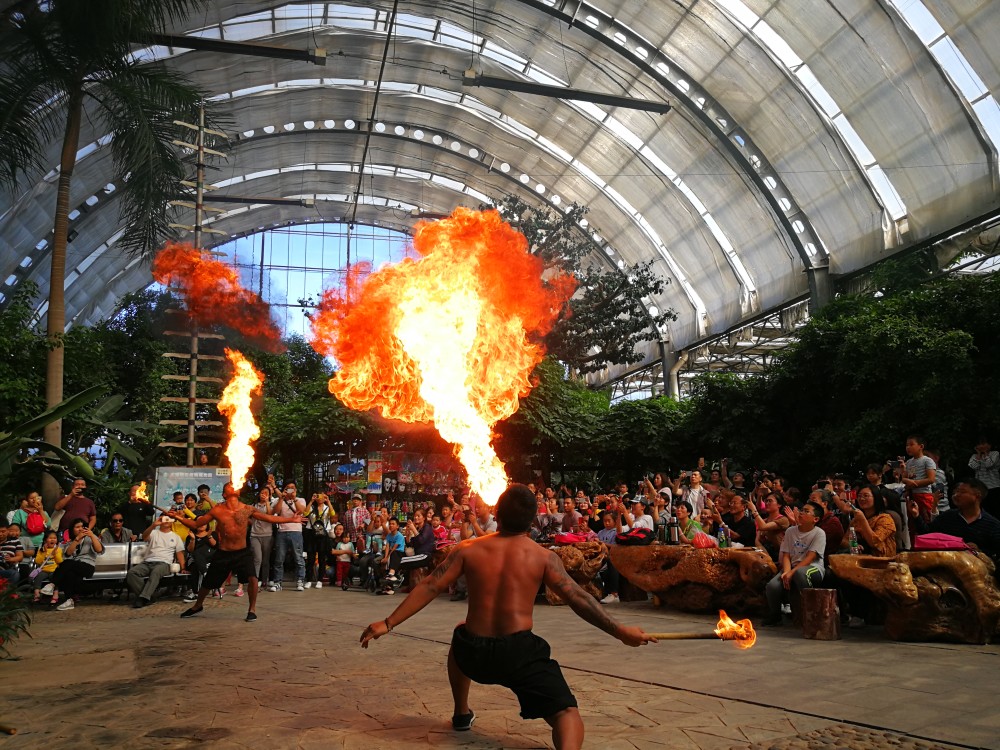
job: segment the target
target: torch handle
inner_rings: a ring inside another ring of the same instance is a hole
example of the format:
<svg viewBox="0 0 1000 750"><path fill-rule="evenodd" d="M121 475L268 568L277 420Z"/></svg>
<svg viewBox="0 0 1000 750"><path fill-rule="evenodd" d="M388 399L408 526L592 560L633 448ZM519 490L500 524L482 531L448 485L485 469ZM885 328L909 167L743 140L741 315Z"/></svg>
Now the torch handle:
<svg viewBox="0 0 1000 750"><path fill-rule="evenodd" d="M703 639L720 640L719 636L713 632L699 633L672 632L670 633L647 633L648 636L659 640L676 640Z"/></svg>
<svg viewBox="0 0 1000 750"><path fill-rule="evenodd" d="M0 733L10 735L14 735L17 733L17 729L11 726L0 724Z"/></svg>

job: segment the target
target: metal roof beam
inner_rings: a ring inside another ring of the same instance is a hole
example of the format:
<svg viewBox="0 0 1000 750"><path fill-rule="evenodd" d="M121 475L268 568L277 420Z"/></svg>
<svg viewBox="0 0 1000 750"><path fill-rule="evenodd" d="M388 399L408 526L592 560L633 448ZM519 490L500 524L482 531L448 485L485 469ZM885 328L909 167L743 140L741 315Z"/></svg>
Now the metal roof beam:
<svg viewBox="0 0 1000 750"><path fill-rule="evenodd" d="M325 49L318 48L299 50L273 45L243 42L180 35L156 34L150 38L153 43L176 48L219 53L301 61L325 67L327 58Z"/></svg>

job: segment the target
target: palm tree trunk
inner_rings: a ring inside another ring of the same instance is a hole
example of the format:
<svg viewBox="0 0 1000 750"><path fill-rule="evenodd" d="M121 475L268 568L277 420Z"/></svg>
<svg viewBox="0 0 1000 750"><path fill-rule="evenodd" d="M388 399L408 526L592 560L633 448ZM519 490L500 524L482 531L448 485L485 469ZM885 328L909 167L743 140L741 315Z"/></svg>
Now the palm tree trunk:
<svg viewBox="0 0 1000 750"><path fill-rule="evenodd" d="M81 86L68 92L67 118L61 155L51 259L49 299L47 313L47 335L50 347L47 357L46 384L46 402L49 409L63 400L64 376L64 355L63 338L65 327L65 281L71 184L79 142L82 113L83 92ZM62 420L57 420L48 424L44 430L44 441L62 447ZM47 474L43 476L43 496L47 501L55 497L60 491L55 479Z"/></svg>

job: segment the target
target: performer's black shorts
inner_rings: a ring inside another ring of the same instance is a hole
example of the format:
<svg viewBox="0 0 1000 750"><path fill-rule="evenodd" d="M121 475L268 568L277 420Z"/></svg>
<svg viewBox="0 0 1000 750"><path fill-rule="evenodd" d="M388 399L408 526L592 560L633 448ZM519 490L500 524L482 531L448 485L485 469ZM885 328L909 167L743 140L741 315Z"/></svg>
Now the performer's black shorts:
<svg viewBox="0 0 1000 750"><path fill-rule="evenodd" d="M452 650L459 668L469 679L482 684L497 684L512 690L519 700L521 717L525 719L548 718L568 708L577 707L577 702L563 676L557 662L551 658L550 648L546 641L527 630L500 637L483 637L470 634L462 623L453 631Z"/></svg>
<svg viewBox="0 0 1000 750"><path fill-rule="evenodd" d="M254 569L252 551L248 548L232 551L217 549L212 557L207 571L202 582L202 588L212 589L221 587L230 574L235 574L240 583L247 583L257 574Z"/></svg>

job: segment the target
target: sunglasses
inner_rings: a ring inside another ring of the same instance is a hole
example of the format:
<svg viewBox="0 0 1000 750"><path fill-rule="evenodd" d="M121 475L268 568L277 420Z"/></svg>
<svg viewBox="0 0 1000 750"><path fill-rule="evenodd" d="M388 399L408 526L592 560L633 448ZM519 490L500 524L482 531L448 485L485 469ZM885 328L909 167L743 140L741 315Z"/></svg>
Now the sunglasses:
<svg viewBox="0 0 1000 750"><path fill-rule="evenodd" d="M123 523L123 519L111 519L111 523Z"/></svg>

